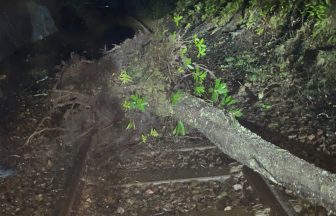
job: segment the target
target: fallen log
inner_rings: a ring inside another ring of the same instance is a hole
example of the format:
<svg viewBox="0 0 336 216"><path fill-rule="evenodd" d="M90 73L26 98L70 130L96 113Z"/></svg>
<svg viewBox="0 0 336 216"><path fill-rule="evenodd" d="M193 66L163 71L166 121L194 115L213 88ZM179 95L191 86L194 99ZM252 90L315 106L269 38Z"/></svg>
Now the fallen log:
<svg viewBox="0 0 336 216"><path fill-rule="evenodd" d="M242 126L228 114L198 98L191 95L184 95L176 106L173 107L173 115L198 130L222 150L225 154L247 166L259 173L274 183L285 187L291 190L298 195L312 202L325 207L329 211L336 211L336 175L315 166L297 157L289 152L274 145L264 140L260 137Z"/></svg>
<svg viewBox="0 0 336 216"><path fill-rule="evenodd" d="M296 194L315 204L321 205L330 211L336 212L336 175L320 168L292 154L288 151L280 148L264 140L260 137L242 126L229 114L224 111L213 106L203 100L187 94L182 97L177 105L171 106L167 94L169 73L169 69L159 68L165 63L174 61L169 56L163 54L171 55L176 49L177 44L158 42L147 43L151 39L148 35L139 35L132 40L128 40L119 47L115 49L96 64L102 66L104 61L119 65L116 69L126 68L129 74L134 78L132 85L126 86L115 85L117 82L113 73L111 80L107 79L102 80L102 82L108 81L104 93L104 97L118 96L124 98L132 92L136 92L145 97L150 105L147 112L150 112L162 117L170 116L183 121L203 134L226 154L230 157L242 163L274 183L285 187L291 190ZM107 70L100 74L107 74L111 73ZM157 49L161 51L158 55ZM80 71L86 70L82 67ZM143 44L149 44L144 47ZM166 52L162 51L164 47Z"/></svg>
<svg viewBox="0 0 336 216"><path fill-rule="evenodd" d="M336 175L313 165L304 160L297 157L286 150L280 148L264 140L260 137L242 126L229 114L224 111L213 106L203 100L187 94L182 97L178 104L172 107L165 89L169 89L166 78L171 73L161 66L169 62L173 62L170 55L179 47L177 43L163 42L156 42L144 49L140 46L147 41L149 36L143 35L138 35L135 39L127 41L111 53L111 58L121 65L128 65L128 70L134 81L131 86L109 86L110 95L117 95L124 96L132 92L136 92L144 96L150 105L149 112L152 112L161 117L170 116L183 121L199 131L220 148L225 154L249 167L274 183L285 187L291 190L296 194L306 199L315 204L323 206L330 211L336 212ZM157 73L153 77L153 71Z"/></svg>

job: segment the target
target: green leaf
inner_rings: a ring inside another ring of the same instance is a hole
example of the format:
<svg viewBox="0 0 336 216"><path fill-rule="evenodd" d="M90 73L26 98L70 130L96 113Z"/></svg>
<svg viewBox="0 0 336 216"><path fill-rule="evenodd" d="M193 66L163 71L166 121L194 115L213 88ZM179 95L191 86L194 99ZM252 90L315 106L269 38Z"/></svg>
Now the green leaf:
<svg viewBox="0 0 336 216"><path fill-rule="evenodd" d="M183 94L182 91L178 91L174 93L171 97L171 99L172 105L174 105L178 104Z"/></svg>
<svg viewBox="0 0 336 216"><path fill-rule="evenodd" d="M157 130L152 128L150 132L150 136L153 137L158 137L159 135L160 134L156 131Z"/></svg>
<svg viewBox="0 0 336 216"><path fill-rule="evenodd" d="M147 135L143 134L141 135L142 143L147 143L148 139Z"/></svg>
<svg viewBox="0 0 336 216"><path fill-rule="evenodd" d="M229 111L233 117L238 118L242 116L243 116L243 114L241 110L239 109L234 109Z"/></svg>
<svg viewBox="0 0 336 216"><path fill-rule="evenodd" d="M270 104L266 104L262 103L261 105L260 103L260 107L264 110L268 110L272 108L272 105Z"/></svg>
<svg viewBox="0 0 336 216"><path fill-rule="evenodd" d="M187 23L187 26L186 24L185 29L186 31L190 29L191 27L191 23Z"/></svg>
<svg viewBox="0 0 336 216"><path fill-rule="evenodd" d="M184 73L185 71L183 67L179 67L178 70L179 73Z"/></svg>
<svg viewBox="0 0 336 216"><path fill-rule="evenodd" d="M202 83L203 83L203 82L207 76L207 72L203 71L199 74L199 82Z"/></svg>
<svg viewBox="0 0 336 216"><path fill-rule="evenodd" d="M126 128L127 130L132 129L134 130L135 129L135 125L134 121L130 121L127 126Z"/></svg>
<svg viewBox="0 0 336 216"><path fill-rule="evenodd" d="M132 109L137 109L144 112L145 111L145 107L149 104L145 101L145 99L140 97L139 95L135 94L134 94L130 96L131 101L130 102L131 106L129 107Z"/></svg>
<svg viewBox="0 0 336 216"><path fill-rule="evenodd" d="M193 74L193 77L197 84L201 85L207 76L207 72L205 71L200 70L200 69L201 68L197 67L196 66L195 71Z"/></svg>
<svg viewBox="0 0 336 216"><path fill-rule="evenodd" d="M173 133L175 136L185 136L186 134L185 126L184 125L182 121L178 121L177 125L174 130Z"/></svg>
<svg viewBox="0 0 336 216"><path fill-rule="evenodd" d="M226 84L221 82L221 79L217 79L215 80L215 84L214 91L215 91L220 95L225 95L229 92L228 91Z"/></svg>
<svg viewBox="0 0 336 216"><path fill-rule="evenodd" d="M233 97L229 96L225 97L223 97L221 103L222 106L226 106L224 105L229 106L235 104L237 102Z"/></svg>
<svg viewBox="0 0 336 216"><path fill-rule="evenodd" d="M132 105L130 104L132 103L127 100L125 100L122 105L122 107L126 110L132 109L131 108Z"/></svg>
<svg viewBox="0 0 336 216"><path fill-rule="evenodd" d="M215 91L213 91L211 96L211 100L213 103L217 103L219 99L219 94Z"/></svg>
<svg viewBox="0 0 336 216"><path fill-rule="evenodd" d="M205 87L203 85L199 85L194 88L194 93L198 96L202 96L205 92Z"/></svg>
<svg viewBox="0 0 336 216"><path fill-rule="evenodd" d="M227 86L226 84L221 82L221 79L216 79L215 82L214 88L213 88L211 92L212 92L211 99L213 103L217 103L219 101L219 97L222 96L225 98L227 97L228 91Z"/></svg>
<svg viewBox="0 0 336 216"><path fill-rule="evenodd" d="M180 50L180 56L181 58L185 57L185 53L186 54L188 49L186 48L188 47L182 47Z"/></svg>
<svg viewBox="0 0 336 216"><path fill-rule="evenodd" d="M176 14L173 18L173 19L175 23L176 27L178 27L180 22L183 18L183 16L177 15Z"/></svg>
<svg viewBox="0 0 336 216"><path fill-rule="evenodd" d="M191 64L187 64L189 65L185 65L191 70L195 69L194 68Z"/></svg>
<svg viewBox="0 0 336 216"><path fill-rule="evenodd" d="M131 76L127 74L128 73L124 70L123 70L120 75L119 78L120 81L121 79L122 84L127 84L133 81Z"/></svg>
<svg viewBox="0 0 336 216"><path fill-rule="evenodd" d="M191 58L185 58L183 63L185 67L186 67L192 70L195 68L192 66L192 62Z"/></svg>
<svg viewBox="0 0 336 216"><path fill-rule="evenodd" d="M207 47L204 43L204 38L199 39L196 33L193 37L194 39L194 43L197 49L198 49L198 53L197 57L199 58L205 55L206 53Z"/></svg>
<svg viewBox="0 0 336 216"><path fill-rule="evenodd" d="M199 50L199 52L197 56L199 58L205 56L206 54L204 50Z"/></svg>

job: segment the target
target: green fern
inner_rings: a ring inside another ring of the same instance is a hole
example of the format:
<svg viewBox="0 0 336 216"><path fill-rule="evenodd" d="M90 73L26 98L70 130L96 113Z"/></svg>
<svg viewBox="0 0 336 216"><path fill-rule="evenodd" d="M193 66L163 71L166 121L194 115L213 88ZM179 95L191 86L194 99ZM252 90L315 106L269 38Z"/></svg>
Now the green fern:
<svg viewBox="0 0 336 216"><path fill-rule="evenodd" d="M196 86L195 86L194 90L194 94L198 96L203 96L205 92L205 88L204 85L198 85Z"/></svg>
<svg viewBox="0 0 336 216"><path fill-rule="evenodd" d="M149 136L154 137L158 137L159 135L159 134L156 129L152 128L150 132Z"/></svg>
<svg viewBox="0 0 336 216"><path fill-rule="evenodd" d="M202 71L199 67L196 67L195 70L194 74L193 72L193 77L196 83L201 84L203 84L204 81L207 76L207 72L206 71Z"/></svg>
<svg viewBox="0 0 336 216"><path fill-rule="evenodd" d="M145 99L136 94L135 95L131 95L130 97L131 101L131 108L133 109L137 109L144 112L145 110L145 108L148 104Z"/></svg>
<svg viewBox="0 0 336 216"><path fill-rule="evenodd" d="M148 136L144 134L142 134L141 137L142 143L147 143L148 139Z"/></svg>
<svg viewBox="0 0 336 216"><path fill-rule="evenodd" d="M133 82L133 80L131 76L127 74L128 73L124 70L123 70L120 75L119 78L119 79L122 83L123 84L127 84L131 82Z"/></svg>

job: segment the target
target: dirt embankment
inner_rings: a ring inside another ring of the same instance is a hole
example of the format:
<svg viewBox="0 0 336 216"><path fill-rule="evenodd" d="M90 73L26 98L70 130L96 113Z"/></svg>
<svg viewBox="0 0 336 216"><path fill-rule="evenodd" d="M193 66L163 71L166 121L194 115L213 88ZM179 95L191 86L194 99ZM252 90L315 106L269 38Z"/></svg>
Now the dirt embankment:
<svg viewBox="0 0 336 216"><path fill-rule="evenodd" d="M208 53L201 59L196 58L197 50L192 50L189 55L198 62L205 65L229 86L230 94L239 101L233 106L243 111L243 116L239 119L241 123L265 138L326 169L336 171L336 164L332 162L336 155L336 127L335 123L336 113L335 99L336 95L335 83L336 79L335 70L336 66L335 17L335 3L326 3L322 1L303 2L279 1L262 4L255 1L213 1L205 4L201 1L179 1L175 16L179 15L183 17L177 30L187 38L191 38L195 34L204 38ZM205 84L208 89L214 85L210 82ZM211 94L206 91L204 98L210 98Z"/></svg>

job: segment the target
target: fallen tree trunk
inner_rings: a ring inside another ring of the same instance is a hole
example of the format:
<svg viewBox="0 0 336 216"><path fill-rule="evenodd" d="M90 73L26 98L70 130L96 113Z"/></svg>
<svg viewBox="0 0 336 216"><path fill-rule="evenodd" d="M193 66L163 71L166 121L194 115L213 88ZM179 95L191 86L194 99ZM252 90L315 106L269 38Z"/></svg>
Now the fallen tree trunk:
<svg viewBox="0 0 336 216"><path fill-rule="evenodd" d="M336 211L336 175L315 166L293 155L289 152L274 145L264 140L260 137L242 126L229 115L222 110L214 107L202 100L190 95L185 95L173 109L176 117L193 127L197 129L222 150L225 154L251 168L276 184L281 185L289 189L312 202L320 205L331 211Z"/></svg>
<svg viewBox="0 0 336 216"><path fill-rule="evenodd" d="M247 166L259 173L276 184L281 185L291 190L298 195L307 199L313 203L323 206L329 210L336 211L336 175L315 166L297 157L289 152L274 145L264 140L260 137L242 126L228 114L198 98L187 94L183 96L178 104L172 107L165 90L166 82L159 71L155 76L151 74L145 74L150 70L147 62L153 63L157 69L163 63L155 60L152 53L157 53L154 45L149 47L145 52L141 51L141 41L147 41L145 35L139 35L138 37L123 44L120 48L113 51L112 58L118 60L121 65L132 65L127 71L135 71L132 77L145 77L145 79L137 78L133 85L122 87L110 86L110 95L124 95L132 92L136 92L145 97L150 105L150 112L156 113L159 116L170 116L179 119L197 129L222 150L225 154ZM132 55L128 54L129 50L139 50ZM163 62L170 62L170 60L166 60Z"/></svg>
<svg viewBox="0 0 336 216"><path fill-rule="evenodd" d="M336 175L313 165L297 157L289 152L274 145L264 140L260 137L242 126L228 114L224 111L215 107L196 97L186 94L181 98L178 104L172 107L160 79L154 82L157 86L152 86L148 80L151 80L147 77L144 82L139 82L131 86L121 86L110 85L101 97L110 97L118 95L122 97L132 92L138 92L146 97L150 104L149 111L155 113L159 116L170 116L179 119L197 129L222 150L225 154L249 167L274 183L281 185L291 190L298 195L305 198L313 203L319 204L329 210L336 212ZM112 52L112 57L122 63L130 60L130 56ZM97 65L104 65L104 62L111 62L109 56L97 63L89 67L100 69ZM128 63L135 67L137 73L145 71L143 67L136 62ZM85 68L89 68L88 64L77 64L78 71L85 71ZM134 47L135 40L131 40L129 46ZM130 50L125 48L118 50ZM126 59L121 61L122 57Z"/></svg>
<svg viewBox="0 0 336 216"><path fill-rule="evenodd" d="M110 82L107 88L109 92L107 95L118 95L123 98L127 95L134 92L145 97L149 105L148 111L162 117L170 116L179 119L197 129L222 150L225 154L247 166L259 173L269 180L277 184L285 187L291 190L298 195L305 198L311 202L325 207L328 210L336 212L336 174L331 173L305 161L297 157L289 152L274 145L264 140L260 137L242 126L228 114L221 110L207 103L203 100L187 94L182 97L178 104L172 107L171 103L166 91L168 89L167 76L170 78L174 75L169 76L170 72L164 66L169 62L174 62L174 52L179 46L174 43L158 41L150 42L153 38L141 34L130 40L128 40L119 47L111 51L111 55L106 57L105 61L112 59L122 68L126 68L128 73L133 77L133 85L127 86L112 85L116 82Z"/></svg>

